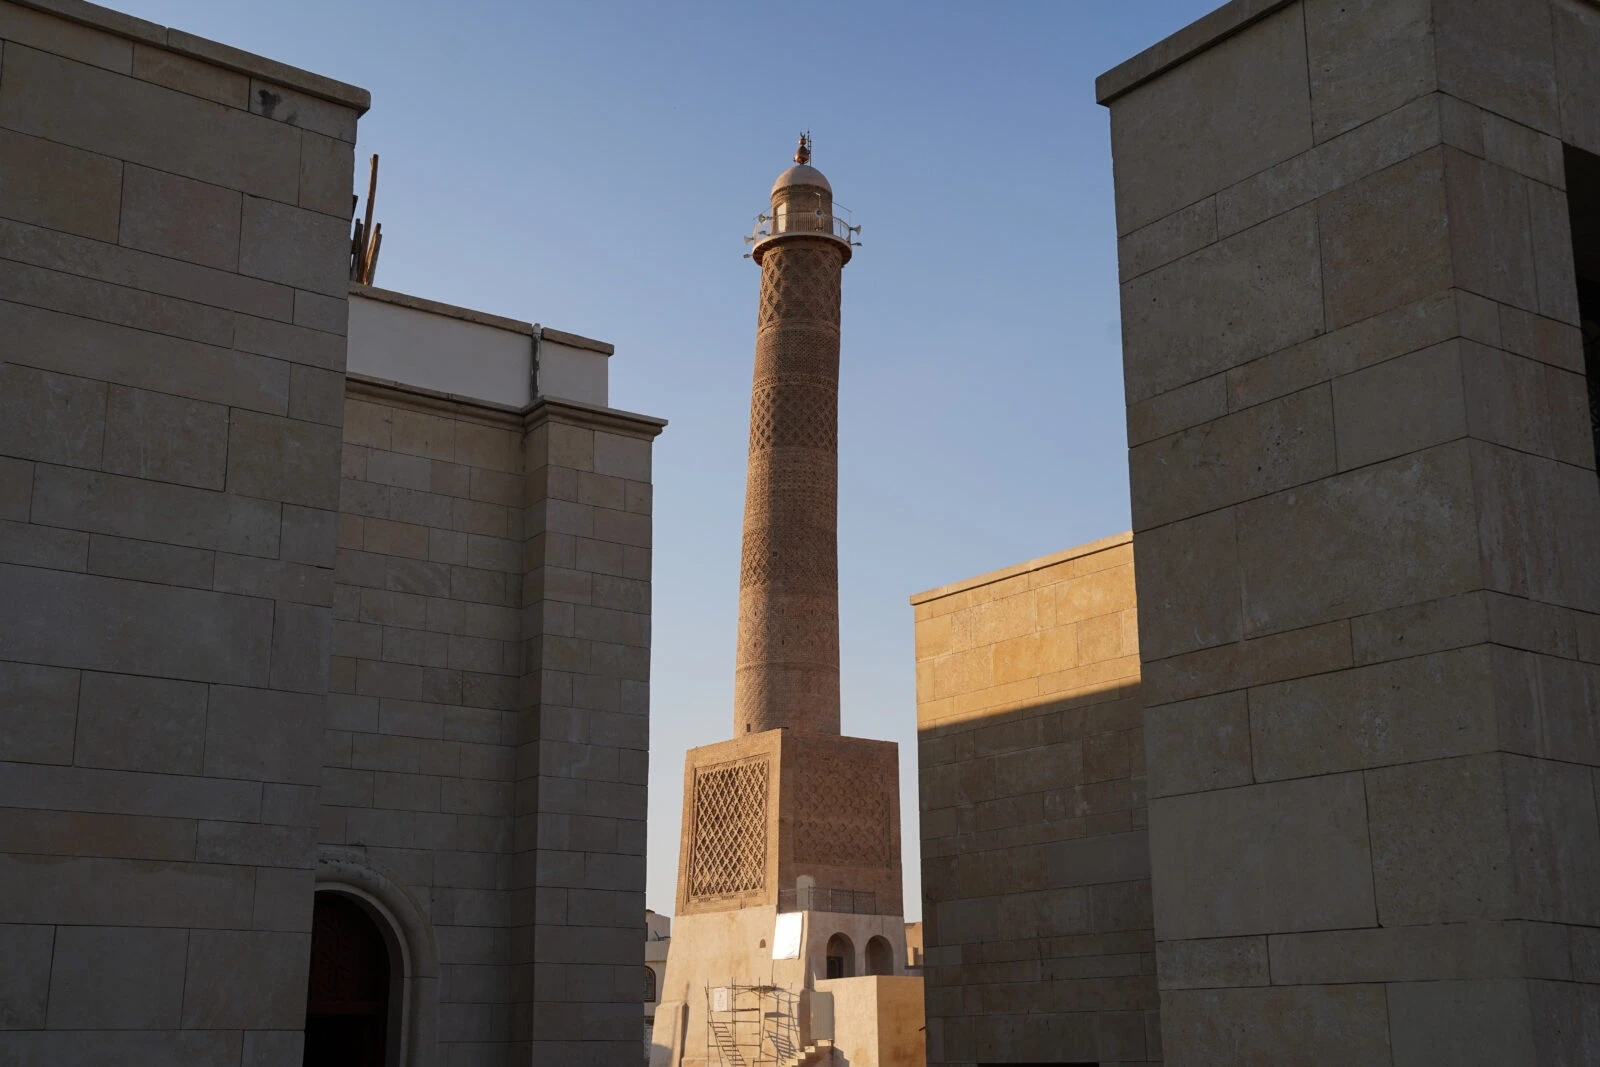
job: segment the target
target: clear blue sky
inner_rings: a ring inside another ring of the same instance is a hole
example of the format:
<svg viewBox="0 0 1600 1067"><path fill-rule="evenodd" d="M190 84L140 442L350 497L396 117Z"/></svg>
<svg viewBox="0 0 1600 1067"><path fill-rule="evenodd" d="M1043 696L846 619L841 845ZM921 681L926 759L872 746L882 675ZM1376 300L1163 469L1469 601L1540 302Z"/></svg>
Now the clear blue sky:
<svg viewBox="0 0 1600 1067"><path fill-rule="evenodd" d="M684 749L730 737L739 542L758 273L740 244L802 128L813 131L816 162L865 231L844 279L841 409L840 566L844 731L900 743L908 919L919 917L912 593L1121 531L1129 526L1108 125L1093 97L1093 77L1216 6L1219 0L949 4L844 4L778 5L376 0L110 0L125 11L369 88L375 106L361 121L357 173L373 151L382 154L380 285L612 341L612 404L671 420L656 449L654 631L648 906L673 911Z"/></svg>

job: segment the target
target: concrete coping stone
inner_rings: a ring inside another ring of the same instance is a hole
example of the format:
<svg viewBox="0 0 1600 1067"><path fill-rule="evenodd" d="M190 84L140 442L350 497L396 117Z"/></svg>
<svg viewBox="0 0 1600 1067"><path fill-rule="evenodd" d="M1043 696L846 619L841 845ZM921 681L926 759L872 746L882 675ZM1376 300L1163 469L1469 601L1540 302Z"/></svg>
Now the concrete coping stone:
<svg viewBox="0 0 1600 1067"><path fill-rule="evenodd" d="M350 294L382 302L526 335L532 336L541 332L541 327L537 324L465 308L413 295L353 282L350 286Z"/></svg>
<svg viewBox="0 0 1600 1067"><path fill-rule="evenodd" d="M666 419L567 399L541 396L525 407L506 405L361 374L346 373L346 396L371 398L416 409L503 427L526 429L553 416L595 427L650 438L657 436L669 423Z"/></svg>
<svg viewBox="0 0 1600 1067"><path fill-rule="evenodd" d="M352 282L350 294L411 309L444 316L530 336L536 336L553 343L598 352L609 357L616 351L613 344L532 323L452 305L430 299Z"/></svg>
<svg viewBox="0 0 1600 1067"><path fill-rule="evenodd" d="M367 90L226 45L141 19L83 0L11 0L22 6L46 12L67 20L197 59L348 107L361 114L370 109L372 97Z"/></svg>
<svg viewBox="0 0 1600 1067"><path fill-rule="evenodd" d="M541 327L541 339L571 347L594 351L609 356L614 355L615 347L609 343L547 327Z"/></svg>
<svg viewBox="0 0 1600 1067"><path fill-rule="evenodd" d="M1072 559L1084 557L1124 545L1133 543L1133 534L1129 531L1092 541L1085 544L916 594L910 597L910 604L916 605L1031 572L1044 569Z"/></svg>
<svg viewBox="0 0 1600 1067"><path fill-rule="evenodd" d="M1096 97L1099 104L1105 105L1243 30L1289 4L1294 0L1232 0L1096 78Z"/></svg>

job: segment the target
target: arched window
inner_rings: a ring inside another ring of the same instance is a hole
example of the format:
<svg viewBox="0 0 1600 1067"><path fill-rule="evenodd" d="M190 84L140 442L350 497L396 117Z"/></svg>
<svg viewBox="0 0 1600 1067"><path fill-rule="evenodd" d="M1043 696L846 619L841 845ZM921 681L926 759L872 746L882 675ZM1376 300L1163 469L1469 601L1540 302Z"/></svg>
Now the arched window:
<svg viewBox="0 0 1600 1067"><path fill-rule="evenodd" d="M654 1003L657 998L657 981L655 972L653 968L645 966L644 1002L649 1003Z"/></svg>
<svg viewBox="0 0 1600 1067"><path fill-rule="evenodd" d="M830 979L854 977L855 973L855 952L853 944L847 936L842 933L837 933L828 940L826 951L826 977Z"/></svg>
<svg viewBox="0 0 1600 1067"><path fill-rule="evenodd" d="M873 936L867 943L865 950L867 975L894 975L894 954L891 944L883 936Z"/></svg>

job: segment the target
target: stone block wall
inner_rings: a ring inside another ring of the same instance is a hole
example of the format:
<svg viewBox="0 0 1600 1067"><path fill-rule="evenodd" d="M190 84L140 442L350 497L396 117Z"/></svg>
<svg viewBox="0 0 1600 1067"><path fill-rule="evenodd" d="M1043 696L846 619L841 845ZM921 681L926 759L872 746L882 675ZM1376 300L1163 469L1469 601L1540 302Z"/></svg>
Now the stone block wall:
<svg viewBox="0 0 1600 1067"><path fill-rule="evenodd" d="M513 1034L518 1062L589 1064L620 1064L637 1061L643 920L649 726L648 699L652 537L651 441L665 424L660 420L545 398L525 416L525 489L522 528L523 685L515 765L512 875L514 996Z"/></svg>
<svg viewBox="0 0 1600 1067"><path fill-rule="evenodd" d="M321 758L314 744L326 711L343 386L348 197L357 117L368 107L367 93L84 3L0 3L0 606L0 1042L0 1060L10 1064L125 1063L298 1064L304 1015Z"/></svg>
<svg viewBox="0 0 1600 1067"><path fill-rule="evenodd" d="M510 1043L510 971L512 796L523 649L521 643L523 446L520 414L352 380L346 401L330 704L321 809L323 843L351 846L425 905L438 949L438 1037L442 1060L503 1061Z"/></svg>
<svg viewBox="0 0 1600 1067"><path fill-rule="evenodd" d="M651 443L661 421L546 399L516 410L353 376L348 384L329 717L323 786L321 839L405 887L424 910L437 947L437 1037L440 1062L500 1064L545 1056L562 1063L619 1064L637 1058L648 722Z"/></svg>
<svg viewBox="0 0 1600 1067"><path fill-rule="evenodd" d="M1600 674L1600 530L1561 147L1600 148L1600 9L1578 0L1300 0L1284 3L1237 0L1100 79L1112 119L1149 787L1154 912L1165 1053L1170 1063L1576 1063L1600 1060L1600 839L1595 798Z"/></svg>
<svg viewBox="0 0 1600 1067"><path fill-rule="evenodd" d="M1124 534L912 597L915 610L928 1063L933 1064L1046 1061L1140 1064L1161 1061L1146 821L1145 777L1132 538Z"/></svg>

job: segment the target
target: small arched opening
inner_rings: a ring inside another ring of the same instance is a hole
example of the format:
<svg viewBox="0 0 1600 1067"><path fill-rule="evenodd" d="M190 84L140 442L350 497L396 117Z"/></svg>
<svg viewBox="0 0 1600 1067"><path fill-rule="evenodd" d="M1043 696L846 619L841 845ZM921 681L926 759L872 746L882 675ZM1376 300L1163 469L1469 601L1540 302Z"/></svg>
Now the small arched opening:
<svg viewBox="0 0 1600 1067"><path fill-rule="evenodd" d="M826 966L826 977L830 979L854 977L855 973L855 951L852 941L843 933L836 933L828 941L825 952Z"/></svg>
<svg viewBox="0 0 1600 1067"><path fill-rule="evenodd" d="M866 972L870 975L893 975L895 970L893 949L888 940L880 935L871 938L866 944L865 951Z"/></svg>
<svg viewBox="0 0 1600 1067"><path fill-rule="evenodd" d="M644 971L644 1002L651 1005L657 1001L657 977L654 969L646 964Z"/></svg>
<svg viewBox="0 0 1600 1067"><path fill-rule="evenodd" d="M376 928L386 955L388 971L381 1050L373 1061L378 1067L437 1067L438 955L430 922L417 899L396 877L356 850L325 844L319 848L313 916L313 947L308 1002L317 996L319 960L318 932L327 928L327 922L317 925L330 907L354 906L367 923L363 937ZM333 1028L333 1024L313 1025L308 1014L305 1065L327 1062L365 1066L368 1060L340 1053L321 1054L324 1043L314 1039L313 1031ZM370 959L380 956L368 938L364 954ZM368 975L369 988L375 991L377 982Z"/></svg>
<svg viewBox="0 0 1600 1067"><path fill-rule="evenodd" d="M311 958L309 972L304 1067L389 1067L390 1013L399 961L393 959L388 939L371 911L354 896L326 891L315 893Z"/></svg>

